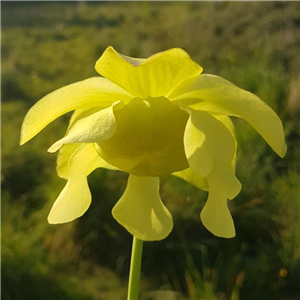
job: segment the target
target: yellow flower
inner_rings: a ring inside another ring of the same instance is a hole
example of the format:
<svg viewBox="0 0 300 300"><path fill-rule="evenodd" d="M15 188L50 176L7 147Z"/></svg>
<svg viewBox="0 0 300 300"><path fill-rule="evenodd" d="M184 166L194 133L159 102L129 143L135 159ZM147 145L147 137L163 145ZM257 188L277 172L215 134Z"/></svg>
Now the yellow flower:
<svg viewBox="0 0 300 300"><path fill-rule="evenodd" d="M21 145L32 138L53 120L66 113L74 110L66 135L49 148L49 152L59 151L57 169L59 176L68 180L66 185L51 209L48 219L49 223L62 223L71 221L83 215L91 203L91 196L86 177L97 168L104 168L123 171L130 174L125 192L112 211L114 218L132 234L142 240L159 240L165 238L173 228L172 216L161 200L159 194L159 175L173 174L209 192L209 197L201 213L201 219L205 227L217 236L229 238L235 236L235 228L227 203L227 199L233 199L240 191L241 185L235 175L236 151L237 145L234 134L234 127L229 116L233 116L245 119L265 140L279 156L284 157L286 149L282 124L275 112L256 96L217 76L205 74L201 75L202 68L190 58L186 52L177 48L158 53L146 59L136 59L117 53L112 47L108 47L96 64L96 69L102 77L96 77L72 84L55 91L43 98L30 109L24 120L21 132Z"/></svg>

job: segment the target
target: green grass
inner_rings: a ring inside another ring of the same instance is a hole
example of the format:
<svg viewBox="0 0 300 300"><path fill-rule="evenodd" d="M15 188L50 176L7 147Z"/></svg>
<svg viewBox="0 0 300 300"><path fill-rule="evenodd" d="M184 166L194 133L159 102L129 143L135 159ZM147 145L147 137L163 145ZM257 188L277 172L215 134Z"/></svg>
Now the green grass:
<svg viewBox="0 0 300 300"><path fill-rule="evenodd" d="M68 300L125 299L130 255L131 237L111 216L110 211L125 189L127 176L119 172L97 170L88 178L93 197L92 206L83 217L73 223L55 226L48 224L46 220L49 209L65 183L55 174L55 155L47 153L46 149L63 135L67 125L69 114L50 125L37 137L24 146L19 146L20 127L27 110L41 97L59 87L96 75L94 64L107 46L112 45L120 52L130 56L143 57L173 47L182 47L204 68L204 72L219 75L258 95L275 110L283 121L288 149L286 157L281 160L251 127L242 120L234 120L239 144L237 174L243 185L243 190L230 206L236 225L237 235L235 239L225 240L214 237L204 229L199 219L199 215L208 194L176 178L162 177L161 196L174 217L174 230L168 238L160 242L145 243L142 273L142 299L187 299L274 300L297 299L300 292L298 281L300 272L299 237L300 106L299 91L300 4L296 2L54 2L2 2L1 70L2 77L2 298L6 300L64 299Z"/></svg>

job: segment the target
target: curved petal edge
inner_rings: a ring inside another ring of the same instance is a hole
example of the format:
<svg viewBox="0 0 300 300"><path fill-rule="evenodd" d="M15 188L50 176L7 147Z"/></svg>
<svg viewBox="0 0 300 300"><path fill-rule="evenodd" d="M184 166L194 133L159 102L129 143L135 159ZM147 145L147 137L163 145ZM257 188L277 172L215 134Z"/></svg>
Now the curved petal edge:
<svg viewBox="0 0 300 300"><path fill-rule="evenodd" d="M148 241L161 240L168 236L173 227L173 222L171 214L161 201L159 194L159 178L155 177L141 177L130 175L128 181L127 187L123 195L114 207L112 211L113 217L134 236L141 240Z"/></svg>

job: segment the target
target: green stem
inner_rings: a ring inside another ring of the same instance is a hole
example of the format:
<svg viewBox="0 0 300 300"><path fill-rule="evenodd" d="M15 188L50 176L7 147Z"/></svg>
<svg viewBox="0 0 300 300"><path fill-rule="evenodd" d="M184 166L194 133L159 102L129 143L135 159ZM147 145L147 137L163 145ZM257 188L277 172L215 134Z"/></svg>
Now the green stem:
<svg viewBox="0 0 300 300"><path fill-rule="evenodd" d="M142 241L138 239L134 236L133 238L132 251L130 269L129 282L128 291L128 295L127 300L138 300L139 292L140 275L141 271L142 252L143 248L143 241Z"/></svg>

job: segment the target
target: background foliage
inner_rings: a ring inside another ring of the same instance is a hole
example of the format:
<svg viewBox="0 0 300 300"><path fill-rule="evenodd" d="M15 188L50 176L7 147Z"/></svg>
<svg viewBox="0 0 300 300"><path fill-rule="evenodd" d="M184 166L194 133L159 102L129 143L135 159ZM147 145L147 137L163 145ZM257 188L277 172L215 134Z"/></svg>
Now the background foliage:
<svg viewBox="0 0 300 300"><path fill-rule="evenodd" d="M239 143L237 174L243 185L243 191L230 205L237 229L237 237L229 240L214 237L204 229L198 218L208 194L176 178L162 177L161 195L174 217L174 230L168 238L160 242L145 243L142 285L142 299L152 299L291 300L299 297L300 253L299 225L300 111L299 90L300 2L77 2L2 2L2 34L1 38L2 74L2 300L61 299L68 300L125 299L127 275L129 267L131 236L113 220L110 211L124 190L127 178L126 174L102 170L96 171L88 178L93 197L92 206L82 218L69 224L54 226L45 222L49 209L65 183L55 174L55 156L46 152L49 146L63 135L67 125L68 115L51 124L36 138L24 146L18 145L21 122L29 108L41 97L59 87L97 75L93 65L107 46L112 45L120 52L130 56L143 57L173 47L183 47L204 69L205 73L217 74L258 95L278 113L284 124L288 149L287 156L283 160L276 156L252 128L243 121L235 120L237 136Z"/></svg>

